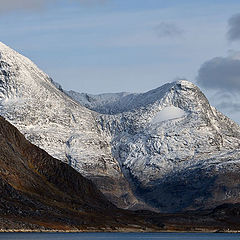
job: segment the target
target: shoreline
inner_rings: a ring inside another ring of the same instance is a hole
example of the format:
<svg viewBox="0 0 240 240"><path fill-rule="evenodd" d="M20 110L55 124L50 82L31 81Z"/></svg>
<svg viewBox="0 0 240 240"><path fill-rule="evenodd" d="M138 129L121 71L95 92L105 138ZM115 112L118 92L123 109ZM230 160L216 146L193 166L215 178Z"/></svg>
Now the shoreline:
<svg viewBox="0 0 240 240"><path fill-rule="evenodd" d="M211 230L207 230L201 229L189 231L169 230L158 231L154 230L138 230L140 231L133 230L127 229L129 230L123 230L125 229L119 230L108 230L110 229L102 230L55 230L47 230L35 229L37 230L29 229L0 229L0 234L3 233L221 233L227 233L231 234L240 233L240 230L225 230L227 231L217 229Z"/></svg>

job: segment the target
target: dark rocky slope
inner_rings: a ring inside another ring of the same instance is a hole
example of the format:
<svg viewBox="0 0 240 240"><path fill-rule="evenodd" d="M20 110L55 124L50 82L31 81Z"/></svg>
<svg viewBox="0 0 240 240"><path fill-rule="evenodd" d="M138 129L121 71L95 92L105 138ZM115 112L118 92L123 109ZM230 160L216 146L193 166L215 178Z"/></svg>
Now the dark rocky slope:
<svg viewBox="0 0 240 240"><path fill-rule="evenodd" d="M55 159L39 148L27 141L20 132L3 118L0 117L0 199L0 229L36 229L87 230L106 230L131 228L136 229L141 229L146 223L134 214L117 209L114 205L109 202L90 180L83 177L76 171L65 163Z"/></svg>

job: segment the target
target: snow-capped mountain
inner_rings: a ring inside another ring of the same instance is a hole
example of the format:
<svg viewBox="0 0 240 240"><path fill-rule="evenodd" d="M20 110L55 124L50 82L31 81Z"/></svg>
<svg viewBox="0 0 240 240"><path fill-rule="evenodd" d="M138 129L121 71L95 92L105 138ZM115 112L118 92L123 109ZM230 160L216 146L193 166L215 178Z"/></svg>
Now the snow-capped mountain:
<svg viewBox="0 0 240 240"><path fill-rule="evenodd" d="M102 128L112 139L112 150L114 157L118 160L125 175L129 180L136 194L149 204L163 211L180 211L190 209L207 208L219 205L224 202L235 202L240 201L240 129L238 125L210 106L208 101L200 89L190 82L183 80L167 84L148 93L136 94L129 94L109 101L104 105L102 100L98 105L96 100L92 105L88 98L81 100L76 93L68 92L68 94L87 107L99 112L98 121ZM98 99L98 96L89 98Z"/></svg>
<svg viewBox="0 0 240 240"><path fill-rule="evenodd" d="M226 202L234 203L240 201L240 130L239 126L212 107L200 89L193 84L184 80L166 84L158 88L145 93L137 94L126 93L94 95L77 93L72 91L64 91L59 84L55 83L35 65L31 61L0 43L0 114L12 123L33 143L47 151L51 155L63 161L67 162L85 176L93 180L103 193L111 200L120 207L130 207L141 203L137 198L162 211L172 212L203 208L210 208Z"/></svg>
<svg viewBox="0 0 240 240"><path fill-rule="evenodd" d="M95 119L95 113L77 103L56 87L51 79L27 58L19 54L2 43L0 43L0 115L6 118L22 132L28 140L46 151L54 157L68 163L77 170L84 176L91 179L109 199L120 207L127 207L139 203L131 192L129 185L122 173L118 162L112 157L110 139L101 129Z"/></svg>

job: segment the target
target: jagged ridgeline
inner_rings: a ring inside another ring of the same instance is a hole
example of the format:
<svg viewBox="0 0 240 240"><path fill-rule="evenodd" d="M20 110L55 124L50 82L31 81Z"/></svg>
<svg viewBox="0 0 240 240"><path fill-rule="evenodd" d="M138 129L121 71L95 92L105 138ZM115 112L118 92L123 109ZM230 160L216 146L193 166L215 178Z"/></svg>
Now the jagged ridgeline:
<svg viewBox="0 0 240 240"><path fill-rule="evenodd" d="M18 128L31 142L44 149L51 155L67 163L95 183L108 199L120 207L125 208L139 209L152 207L161 211L170 212L182 211L192 209L201 209L214 207L225 202L234 203L240 200L239 162L240 152L240 129L238 125L212 107L202 92L193 84L185 80L170 83L146 93L138 94L123 93L94 95L65 91L34 65L31 61L0 43L1 60L0 91L0 113Z"/></svg>

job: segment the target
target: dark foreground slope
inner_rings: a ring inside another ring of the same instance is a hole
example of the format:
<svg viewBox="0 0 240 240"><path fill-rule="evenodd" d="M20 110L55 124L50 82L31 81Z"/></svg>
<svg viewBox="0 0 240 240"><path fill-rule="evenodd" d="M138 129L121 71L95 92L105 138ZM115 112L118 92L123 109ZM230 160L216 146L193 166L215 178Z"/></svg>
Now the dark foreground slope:
<svg viewBox="0 0 240 240"><path fill-rule="evenodd" d="M131 228L137 230L147 227L149 225L136 215L118 209L105 198L90 181L83 177L76 171L66 164L53 158L44 151L28 142L20 132L3 118L0 116L0 219L0 229L50 229L73 230L105 230L124 229Z"/></svg>

